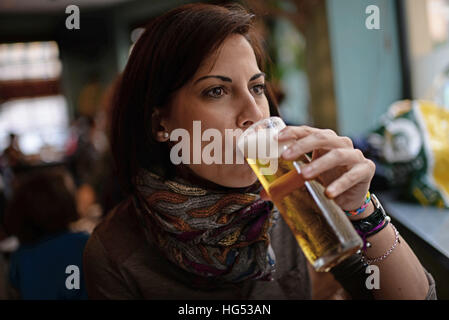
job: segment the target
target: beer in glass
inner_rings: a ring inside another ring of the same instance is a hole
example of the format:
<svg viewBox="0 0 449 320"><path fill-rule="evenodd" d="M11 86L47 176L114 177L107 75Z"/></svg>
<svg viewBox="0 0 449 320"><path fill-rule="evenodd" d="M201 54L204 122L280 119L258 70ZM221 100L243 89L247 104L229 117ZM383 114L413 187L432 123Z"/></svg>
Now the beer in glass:
<svg viewBox="0 0 449 320"><path fill-rule="evenodd" d="M305 154L294 161L287 161L281 158L281 154L293 141L282 143L277 141L274 136L286 126L280 117L272 117L258 122L247 129L238 139L237 146L269 195L293 233L299 245L310 262L317 271L328 271L334 266L360 249L363 243L348 218L340 207L324 193L325 189L319 177L302 183L301 175L301 166L311 161L309 157Z"/></svg>

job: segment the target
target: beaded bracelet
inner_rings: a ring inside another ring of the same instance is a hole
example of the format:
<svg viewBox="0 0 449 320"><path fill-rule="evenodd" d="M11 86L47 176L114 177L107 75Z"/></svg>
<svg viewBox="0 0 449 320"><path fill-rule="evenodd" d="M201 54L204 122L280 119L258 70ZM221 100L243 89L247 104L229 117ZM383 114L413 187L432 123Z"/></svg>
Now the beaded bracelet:
<svg viewBox="0 0 449 320"><path fill-rule="evenodd" d="M364 212L369 203L371 199L371 196L369 190L366 195L366 197L363 205L359 208L357 210L349 211L344 210L344 211L348 217L354 217Z"/></svg>

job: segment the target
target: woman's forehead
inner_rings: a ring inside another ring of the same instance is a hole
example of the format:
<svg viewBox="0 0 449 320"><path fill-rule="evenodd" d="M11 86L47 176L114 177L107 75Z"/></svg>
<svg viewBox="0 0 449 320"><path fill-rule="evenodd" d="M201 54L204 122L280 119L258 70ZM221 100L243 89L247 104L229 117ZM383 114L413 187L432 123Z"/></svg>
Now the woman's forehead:
<svg viewBox="0 0 449 320"><path fill-rule="evenodd" d="M252 72L259 71L254 51L247 39L243 36L239 34L233 34L224 40L217 50L207 57L200 66L196 74L198 76L203 76L211 73L220 72L230 72L231 70L238 71L244 71L248 68Z"/></svg>

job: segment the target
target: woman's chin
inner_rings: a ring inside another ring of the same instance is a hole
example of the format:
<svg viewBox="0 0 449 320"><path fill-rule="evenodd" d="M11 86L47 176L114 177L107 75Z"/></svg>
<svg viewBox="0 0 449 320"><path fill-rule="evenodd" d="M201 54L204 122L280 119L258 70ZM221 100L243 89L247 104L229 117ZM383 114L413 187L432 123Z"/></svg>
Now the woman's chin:
<svg viewBox="0 0 449 320"><path fill-rule="evenodd" d="M255 174L251 168L246 163L241 165L225 165L215 166L215 168L210 167L196 166L190 166L195 173L201 177L221 186L232 188L242 188L250 186L256 182L257 178Z"/></svg>
<svg viewBox="0 0 449 320"><path fill-rule="evenodd" d="M234 188L242 188L250 186L257 181L257 177L250 167L247 166L241 170L231 170L226 174L222 175L222 181L218 182L222 186Z"/></svg>

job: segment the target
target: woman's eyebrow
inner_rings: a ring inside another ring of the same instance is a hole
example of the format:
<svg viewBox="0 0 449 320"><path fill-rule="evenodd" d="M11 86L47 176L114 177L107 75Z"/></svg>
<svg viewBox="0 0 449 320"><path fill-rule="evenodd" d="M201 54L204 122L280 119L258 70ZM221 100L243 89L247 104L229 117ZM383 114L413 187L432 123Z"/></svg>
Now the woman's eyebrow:
<svg viewBox="0 0 449 320"><path fill-rule="evenodd" d="M261 73L258 73L252 76L249 81L251 82L252 81L262 76L265 77L266 77L266 74L263 72L259 72Z"/></svg>
<svg viewBox="0 0 449 320"><path fill-rule="evenodd" d="M194 84L195 84L202 80L209 78L217 78L223 81L232 83L232 79L228 77L217 75L206 75L196 80ZM265 78L266 75L263 71L252 76L249 81L250 82L262 76L264 76Z"/></svg>
<svg viewBox="0 0 449 320"><path fill-rule="evenodd" d="M230 82L232 83L232 80L229 78L224 76L216 75L206 75L208 76L204 76L196 80L194 84L195 84L202 80L209 78L217 78L223 81Z"/></svg>

